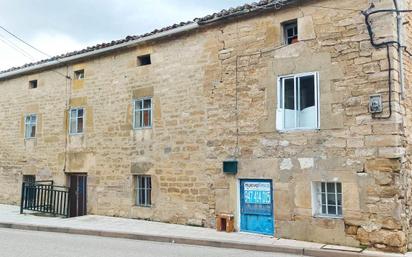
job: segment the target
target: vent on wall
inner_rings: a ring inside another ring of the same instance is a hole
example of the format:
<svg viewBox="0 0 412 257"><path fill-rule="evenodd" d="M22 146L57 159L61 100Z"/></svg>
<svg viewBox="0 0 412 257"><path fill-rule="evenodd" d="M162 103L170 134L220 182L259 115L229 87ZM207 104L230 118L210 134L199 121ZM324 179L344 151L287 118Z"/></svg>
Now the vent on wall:
<svg viewBox="0 0 412 257"><path fill-rule="evenodd" d="M38 81L36 80L33 80L29 81L29 89L33 89L37 88L38 84Z"/></svg>
<svg viewBox="0 0 412 257"><path fill-rule="evenodd" d="M138 56L137 59L137 66L141 66L150 65L151 63L151 58L150 54L148 54L146 55Z"/></svg>

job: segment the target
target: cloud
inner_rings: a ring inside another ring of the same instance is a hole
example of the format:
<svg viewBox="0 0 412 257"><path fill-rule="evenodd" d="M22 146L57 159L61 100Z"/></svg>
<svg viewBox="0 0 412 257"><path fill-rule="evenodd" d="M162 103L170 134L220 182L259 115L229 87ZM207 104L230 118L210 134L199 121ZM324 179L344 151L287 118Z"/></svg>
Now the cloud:
<svg viewBox="0 0 412 257"><path fill-rule="evenodd" d="M199 17L247 2L247 0L211 0L207 1L201 0L101 0L77 0L67 1L45 0L0 0L0 24L32 44L51 55L61 54L69 51L81 49L87 46L102 42L123 38L129 35L136 35L152 31L154 29ZM19 51L4 43L6 38L25 50L37 60L45 57L28 48L0 31L0 70L30 62L31 58L26 57Z"/></svg>

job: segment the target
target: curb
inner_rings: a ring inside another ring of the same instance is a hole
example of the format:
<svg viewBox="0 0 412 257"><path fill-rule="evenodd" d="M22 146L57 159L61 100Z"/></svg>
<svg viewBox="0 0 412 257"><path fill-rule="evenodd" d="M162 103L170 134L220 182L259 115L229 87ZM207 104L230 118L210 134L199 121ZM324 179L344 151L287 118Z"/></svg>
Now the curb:
<svg viewBox="0 0 412 257"><path fill-rule="evenodd" d="M200 239L175 236L167 236L146 234L134 233L129 233L110 231L93 230L89 229L80 229L64 227L54 227L50 226L26 224L8 223L0 222L0 228L4 228L21 230L36 231L59 233L94 236L113 238L130 239L134 240L181 244L190 245L244 250L255 251L280 253L293 254L301 256L322 257L372 257L383 256L382 253L370 254L330 250L314 248L307 248L288 246L241 243L227 240L221 241L206 239Z"/></svg>

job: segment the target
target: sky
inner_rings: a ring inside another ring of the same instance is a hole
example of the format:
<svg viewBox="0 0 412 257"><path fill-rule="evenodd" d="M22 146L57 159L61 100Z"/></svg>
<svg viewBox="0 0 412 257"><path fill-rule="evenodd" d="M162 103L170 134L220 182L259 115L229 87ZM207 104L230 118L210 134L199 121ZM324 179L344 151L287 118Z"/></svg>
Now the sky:
<svg viewBox="0 0 412 257"><path fill-rule="evenodd" d="M145 0L72 0L68 1L52 0L0 0L0 25L45 53L52 56L84 48L95 44L123 38L129 35L139 35L166 26L204 16L221 10L251 2L251 0ZM4 31L0 29L0 70L2 70L47 58L11 36Z"/></svg>

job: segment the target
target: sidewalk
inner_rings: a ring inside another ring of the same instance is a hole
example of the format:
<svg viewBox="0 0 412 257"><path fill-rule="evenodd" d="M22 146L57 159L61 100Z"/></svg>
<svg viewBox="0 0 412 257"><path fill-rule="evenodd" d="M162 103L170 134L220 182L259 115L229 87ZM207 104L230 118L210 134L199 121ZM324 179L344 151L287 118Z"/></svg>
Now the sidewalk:
<svg viewBox="0 0 412 257"><path fill-rule="evenodd" d="M120 218L90 215L86 216L67 219L55 217L45 217L28 214L20 215L18 206L0 205L0 227L9 228L65 233L133 239L196 245L273 252L279 252L310 256L327 257L331 256L338 257L348 257L357 256L362 257L389 256L398 257L405 256L412 257L412 253L404 255L398 254L391 254L368 251L364 251L360 253L349 250L357 250L353 248L344 248L338 251L322 249L323 244L311 243L307 242L283 239L279 239L263 236L241 233L230 233L218 232L212 229L162 223Z"/></svg>

